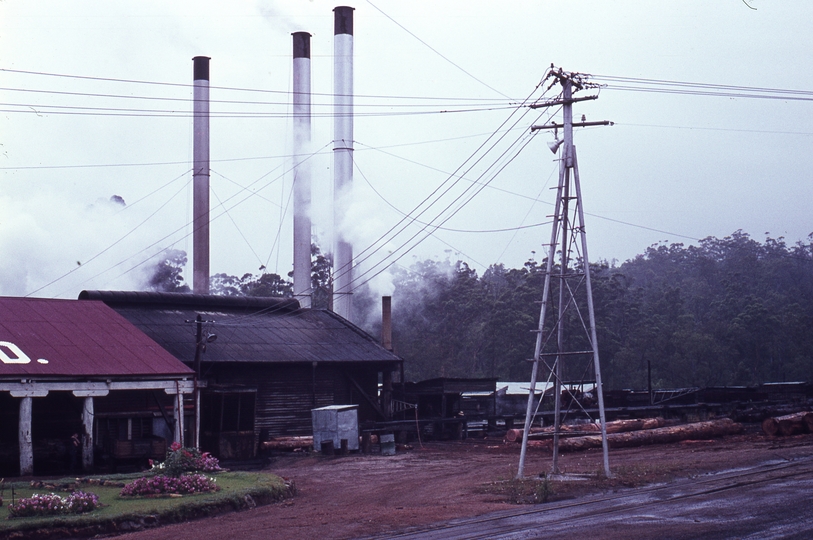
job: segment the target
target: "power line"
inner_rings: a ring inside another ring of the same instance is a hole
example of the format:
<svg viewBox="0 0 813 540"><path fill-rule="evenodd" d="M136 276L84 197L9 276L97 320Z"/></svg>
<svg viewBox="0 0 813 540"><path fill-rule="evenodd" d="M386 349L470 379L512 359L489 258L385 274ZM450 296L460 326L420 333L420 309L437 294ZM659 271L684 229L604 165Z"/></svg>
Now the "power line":
<svg viewBox="0 0 813 540"><path fill-rule="evenodd" d="M551 179L556 171L557 171L558 167L554 167L549 174L547 178L543 184L536 198L537 199L541 198L542 193L547 187ZM500 260L513 242L517 235L518 231L515 231L510 240L506 244L503 250L497 258L497 260ZM535 205L536 201L529 206L529 207L522 221L523 222L528 218L532 211ZM549 221L544 224L547 224L553 223Z"/></svg>
<svg viewBox="0 0 813 540"><path fill-rule="evenodd" d="M111 82L164 86L194 89L194 84L111 78L51 73L0 68L0 72L4 72L52 77ZM390 95L360 94L354 94L354 99L393 99L439 101L492 101L503 102L505 99L489 98L481 98L422 96ZM291 91L209 85L210 90L223 90L255 93L289 95ZM333 98L338 96L332 93L325 93L311 92L311 96L315 96ZM509 96L503 98L514 101Z"/></svg>
<svg viewBox="0 0 813 540"><path fill-rule="evenodd" d="M248 188L247 188L238 182L227 177L221 173L214 170L210 169L210 173L214 174L218 176L240 188L241 191L248 191ZM253 195L258 197L274 205L280 207L279 203L261 195L255 192L252 192Z"/></svg>
<svg viewBox="0 0 813 540"><path fill-rule="evenodd" d="M692 126L665 125L653 124L627 123L613 122L615 126L625 126L642 127L659 128L676 129L695 130L712 131L769 134L798 135L813 135L813 132L786 131L778 130L737 129L733 128L720 128L714 127Z"/></svg>
<svg viewBox="0 0 813 540"><path fill-rule="evenodd" d="M385 155L411 163L448 176L454 176L454 174L439 168L383 150L389 147L373 147L357 141L354 141L355 144L363 145L369 150L375 150ZM490 189L530 200L536 202L546 202L536 197L534 197L492 185L487 185ZM461 175L458 177L472 183L478 183L478 180L473 180ZM514 128L505 131L510 131L516 128Z"/></svg>
<svg viewBox="0 0 813 540"><path fill-rule="evenodd" d="M6 103L0 103L0 106L11 107L21 107L17 109L0 109L0 112L24 114L33 114L39 116L48 115L141 118L179 118L186 119L195 117L193 111L180 111L156 109L136 109L28 104ZM434 110L390 112L391 111L353 113L353 117L388 117L442 115L459 113L489 112L516 108L510 105L501 107L487 106L470 108ZM223 111L210 111L210 118L268 119L278 118L282 119L292 117L293 113ZM334 118L344 116L333 112L312 113L311 117L324 118Z"/></svg>
<svg viewBox="0 0 813 540"><path fill-rule="evenodd" d="M187 97L145 96L138 96L130 94L104 94L96 92L70 92L63 90L42 90L27 88L0 87L0 90L11 92L25 92L34 94L119 99L136 99L156 101L169 101L193 104L195 99ZM506 100L492 98L436 97L356 95L355 98L381 100L385 99L392 100L397 99L423 101L448 101L447 107L469 107L473 105L490 106L496 103L502 103ZM290 106L292 101L253 101L229 99L209 99L209 103L222 103L232 105L257 105ZM426 104L412 103L388 103L386 107L424 107ZM376 103L370 103L356 102L356 107L377 107L382 105ZM333 98L335 95L315 92L311 92L310 96ZM323 103L317 102L311 106L320 107L334 107L328 100ZM291 96L292 92L272 91ZM465 102L460 104L454 103L458 101Z"/></svg>
<svg viewBox="0 0 813 540"><path fill-rule="evenodd" d="M408 215L396 207L385 198L381 194L372 184L360 168L356 160L353 163L355 168L373 191L383 201L398 213L404 217ZM432 232L432 236L436 239L454 250L462 254L479 265L484 267L483 265L465 253L457 247L453 246L437 236ZM425 226L429 226L429 224L414 219L414 222ZM438 227L438 229L450 231L454 230ZM473 232L471 231L456 231L459 232ZM482 231L486 233L490 231Z"/></svg>
<svg viewBox="0 0 813 540"><path fill-rule="evenodd" d="M170 161L166 162L153 162L137 163L105 164L53 165L32 166L0 167L0 170L57 169L92 168L121 167L160 166L175 165L190 165L190 161ZM220 163L250 161L297 158L306 156L306 154L290 154L288 155L260 156L235 158L215 159L210 159L210 163ZM326 155L330 155L333 151L324 151L318 153Z"/></svg>
<svg viewBox="0 0 813 540"><path fill-rule="evenodd" d="M448 227L436 226L426 222L415 219L412 222L439 230L462 233L493 233L512 232L530 228L535 228L541 226L550 224L550 221L528 225L496 229L473 230L471 229L457 229ZM354 161L354 166L371 189L381 200L401 216L409 218L408 214L398 208L378 191L359 167L357 161ZM493 188L498 189L486 183L480 182L476 180L469 180L471 183ZM526 197L528 197L517 193L500 189L510 194ZM530 198L535 202L543 202L536 198ZM467 180L465 177L460 177Z"/></svg>
<svg viewBox="0 0 813 540"><path fill-rule="evenodd" d="M813 101L813 91L809 90L787 89L703 83L653 79L624 77L608 75L596 75L591 77L597 82L606 81L601 86L608 90L613 90L684 95L692 95L718 97L764 99L792 101Z"/></svg>
<svg viewBox="0 0 813 540"><path fill-rule="evenodd" d="M375 241L357 255L354 265L360 264L382 249L389 242L406 229L415 219L419 218L425 213L455 186L459 183L462 175L456 174L476 157L498 133L502 133L481 156L469 165L469 171L478 163L500 142L504 139L508 131L504 129L511 119L521 108L513 111L488 138L479 145L460 166L417 205L413 209L408 216L401 219ZM517 120L515 120L513 126L517 125L531 109L525 109ZM349 272L352 268L336 268L333 273L344 272ZM538 84L523 103L527 103L533 95L539 88ZM359 259L365 252L367 255Z"/></svg>
<svg viewBox="0 0 813 540"><path fill-rule="evenodd" d="M405 230L407 226L413 223L436 203L439 202L442 196L450 192L451 189L460 182L464 175L457 175L458 171L469 161L474 158L479 151L483 149L487 140L453 173L444 182L413 210L413 212L418 210L422 205L428 201L430 197L434 196L442 186L453 178L458 178L430 203L414 217L411 214L402 219L398 224L390 229L387 234L391 232L396 228L401 228L389 238L393 239L399 234ZM361 275L368 273L388 259L392 257L431 225L424 225L418 232L405 242L401 244L398 248L392 251L380 261ZM467 172L471 170L476 165L492 150L496 147L496 144L500 142L510 130L504 130L500 129L506 124L507 120L492 134L492 138L497 133L502 132L503 134L498 140L494 142L488 150L479 158L470 165ZM454 203L454 201L448 205L434 218L429 222L431 223L440 217L443 213L448 211ZM357 264L362 262L376 252L383 248L383 243L366 257L357 262ZM359 285L360 286L377 276L392 264L390 264ZM413 249L423 240L420 240L411 246L404 255ZM465 189L459 197L462 197L476 182ZM454 215L455 211L441 223L441 225L447 221ZM524 114L513 124L516 125L526 115ZM402 254L392 262L395 262L403 256ZM353 278L355 282L361 276L357 276ZM425 239L432 233L430 232L423 238ZM488 169L479 176L482 177L488 170ZM516 145L516 141L511 145ZM384 241L382 237L379 241ZM534 91L538 90L538 85L537 87ZM531 98L529 96L526 100ZM348 271L343 269L343 271Z"/></svg>
<svg viewBox="0 0 813 540"><path fill-rule="evenodd" d="M485 188L484 184L461 203L459 200L476 185L471 183L459 196L446 206L429 222L433 225L423 227L398 247L390 252L379 261L357 276L353 276L351 284L359 280L376 269L411 243L413 244L394 260L396 261L408 253L424 240L430 236L432 231L427 232L422 239L412 243L416 238L428 229L434 229L438 225L443 225ZM527 140L496 172L492 173L490 178L485 184L489 183L511 162L532 139L536 132L530 132L523 135L512 143L484 172L479 175L480 178L484 177L499 161L507 156L509 151L513 150L523 138ZM393 263L389 263L353 288L360 287L384 272ZM504 135L469 167L469 171L487 155L505 135ZM413 221L429 209L430 205L415 217L410 217ZM369 258L372 253L361 259L360 263ZM453 206L458 202L457 208L452 210ZM374 253L383 247L383 245L372 252ZM436 198L432 205L440 201ZM445 195L451 187L444 190ZM517 121L521 120L525 115L523 114ZM459 183L459 178L452 185ZM405 225L399 232L403 231L406 227ZM447 213L447 217L441 217ZM439 223L433 223L439 219Z"/></svg>
<svg viewBox="0 0 813 540"><path fill-rule="evenodd" d="M260 263L262 266L262 261L245 235L237 224L237 223L229 211L224 207L224 211L229 219L232 223L237 231L251 251ZM210 186L211 191L217 200L219 206L223 207L223 203L219 197L216 193L213 186Z"/></svg>
<svg viewBox="0 0 813 540"><path fill-rule="evenodd" d="M146 252L188 227L192 223L187 223L171 232L137 252L133 256ZM132 266L114 278L117 279L125 275L153 259L155 255L151 255ZM81 284L85 283L100 276L105 273L127 262L127 258L86 279ZM224 209L221 213L213 217L212 221L216 220L225 213L226 204L239 195L239 192L221 202L220 206ZM75 271L75 268L52 281L48 284L28 294L27 296L63 279ZM257 183L277 169L281 167L280 165L260 177L244 189L247 191L250 186ZM256 192L251 192L248 196L232 205L230 209L235 207L252 197ZM264 186L259 189L263 189L283 176L288 171L283 171L280 175ZM190 231L181 238L172 243L170 247L174 246L177 242L192 235L194 231ZM326 145L305 159L309 159L325 148L330 145ZM159 253L164 251L169 248L164 248Z"/></svg>
<svg viewBox="0 0 813 540"><path fill-rule="evenodd" d="M466 70L456 63L451 60L405 27L379 8L369 0L367 1L370 5L399 27L442 58L471 78L481 84L493 91L510 100L511 98L493 87L489 85Z"/></svg>
<svg viewBox="0 0 813 540"><path fill-rule="evenodd" d="M132 234L156 215L161 210L166 206L180 193L188 186L188 181L184 186L169 198L153 212L128 232L98 253L85 261L85 265L93 261L117 245ZM26 294L25 297L28 297L57 282L78 270L82 266L77 266L65 274ZM191 169L171 180L167 185L186 175Z"/></svg>
<svg viewBox="0 0 813 540"><path fill-rule="evenodd" d="M653 79L647 78L637 78L607 75L589 75L595 81L599 81L604 80L656 86L669 86L708 89L730 90L781 94L792 94L809 95L813 96L813 91L809 90L787 89L768 87L761 87L690 82L682 81Z"/></svg>
<svg viewBox="0 0 813 540"><path fill-rule="evenodd" d="M667 231L646 226L615 219L587 212L583 214L596 218L641 229L666 234L673 236L696 241L701 241L698 238Z"/></svg>
<svg viewBox="0 0 813 540"><path fill-rule="evenodd" d="M813 95L808 96L775 95L752 93L738 92L738 93L718 91L691 90L673 89L645 88L630 86L619 86L607 86L606 90L618 90L648 93L658 93L663 94L686 95L716 97L741 98L761 99L785 101L813 101Z"/></svg>
<svg viewBox="0 0 813 540"><path fill-rule="evenodd" d="M142 253L154 247L190 225L192 223L187 223L181 227L176 229L137 253ZM239 193L233 195L222 201L221 206L224 210L212 218L213 221L223 216L226 210L225 204L239 195ZM154 257L148 257L130 268L115 278L121 277L150 261ZM287 169L264 186L260 187L258 191L267 187L281 178L292 169ZM256 193L252 191L248 196L234 203L229 209L232 209L249 199ZM260 177L247 187L246 190L252 185L260 181L274 171L280 168L279 166ZM326 144L304 160L310 159L330 145ZM186 238L192 235L195 231L190 231L184 235L181 239ZM121 265L127 261L121 261L111 268ZM172 245L178 242L176 240Z"/></svg>
<svg viewBox="0 0 813 540"><path fill-rule="evenodd" d="M423 228L417 234L412 236L410 239L403 243L397 248L393 250L383 259L374 265L357 276L354 276L353 281L355 282L362 278L369 273L374 271L376 267L381 265L389 258L393 257L399 251L403 249L422 232L428 229L433 229L425 235L423 239L419 240L406 250L406 252L398 257L396 260L400 259L404 255L416 247L420 243L431 235L438 225L433 223L435 218L428 224L424 222ZM484 189L485 185L478 189L475 193L471 195L464 201L459 204L456 210L451 211L451 213L440 221L439 225L441 225L447 221L453 216L464 206L474 198L478 193ZM362 286L367 283L381 273L391 266L388 264L383 268L362 282L358 285L354 287ZM523 148L530 142L530 138L522 147L519 151L515 153L511 159L502 167L499 169L501 170L517 156L521 150ZM609 218L601 218L626 224L631 226L635 226L634 224L623 222ZM452 206L448 206L438 215L438 219L445 212L449 210ZM650 230L658 230L643 226L639 226L639 227ZM374 253L382 248L380 247L373 251ZM414 223L417 219L412 218ZM369 258L369 254L365 259ZM359 263L363 262L363 258ZM665 231L658 231L661 232L667 232ZM492 176L493 181L494 176Z"/></svg>
<svg viewBox="0 0 813 540"><path fill-rule="evenodd" d="M619 220L585 211L585 215L633 227L683 238L694 240L700 240L693 237L629 222ZM383 151L381 148L374 148L355 141L358 144L364 145L371 150L377 150L387 155L445 174L450 175L448 172L393 153ZM553 203L539 198L509 190L488 184L486 187L535 202L552 206ZM454 232L470 232L474 233L479 232L504 232L536 227L549 224L550 222L541 223L525 226L502 229L478 231L468 230L458 230L446 228L439 228L442 230L446 230ZM373 191L389 205L392 206L384 197L373 188ZM471 180L462 176L460 177L470 182L483 185L476 180ZM402 211L393 206L396 211L404 215ZM369 180L361 173L367 183L370 184ZM423 222L414 219L416 223L423 224ZM657 127L672 127L670 126L654 126Z"/></svg>
<svg viewBox="0 0 813 540"><path fill-rule="evenodd" d="M176 181L180 179L192 170L191 168L185 171L185 172L159 187L138 199L128 204L122 209L118 213L123 212L129 209L143 201L167 187Z"/></svg>
<svg viewBox="0 0 813 540"><path fill-rule="evenodd" d="M55 165L20 166L14 166L0 167L0 170L21 170L95 168L126 167L183 165L189 165L190 161L167 161L163 162L123 163L97 164ZM476 134L445 138L394 144L376 147L367 145L363 148L356 149L356 151L375 150L385 154L430 168L433 168L387 152L382 149L441 143L485 136L491 133L479 133ZM217 159L210 159L210 163L220 163L250 161L299 158L306 156L303 154L282 154L278 155L245 157ZM333 150L326 150L317 154L332 155ZM439 169L432 169L439 172L448 173ZM224 176L225 180L233 181ZM523 127L511 129L526 129ZM358 144L364 144L357 141L353 141Z"/></svg>
<svg viewBox="0 0 813 540"><path fill-rule="evenodd" d="M456 209L450 212L448 216L440 220L439 224L433 224L429 226L425 226L418 232L396 249L391 252L380 261L359 275L353 277L351 284L355 282L371 272L402 249L410 242L428 229L433 229L425 233L424 237L416 241L392 262L386 265L369 277L354 287L354 289L367 283L385 271L395 262L407 254L418 245L431 235L438 225L443 225L483 190L486 186L482 185L464 201L460 203ZM526 142L520 147L519 147L511 158L506 160L500 169L494 172L488 182L492 181L506 166L512 162L534 137L536 133L530 133L525 136ZM448 205L439 215L450 209L452 205ZM471 184L466 190L470 189L476 184ZM505 154L499 157L502 158Z"/></svg>
<svg viewBox="0 0 813 540"><path fill-rule="evenodd" d="M277 248L278 257L276 262L277 270L279 265L279 250L277 246L280 241L284 218L288 213L291 204L293 200L294 189L293 182L288 193L288 197L284 206L280 205L279 225L271 247L269 251L269 255L264 265L262 265L267 267L274 252L275 248Z"/></svg>

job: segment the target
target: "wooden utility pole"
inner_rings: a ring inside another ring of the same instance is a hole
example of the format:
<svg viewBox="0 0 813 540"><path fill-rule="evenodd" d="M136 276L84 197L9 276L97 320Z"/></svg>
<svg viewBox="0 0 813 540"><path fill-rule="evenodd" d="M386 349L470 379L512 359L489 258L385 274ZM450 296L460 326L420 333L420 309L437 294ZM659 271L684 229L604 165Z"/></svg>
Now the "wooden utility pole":
<svg viewBox="0 0 813 540"><path fill-rule="evenodd" d="M573 99L574 86L577 91L587 87L584 77L578 74L551 70L548 75L563 87L561 99L533 105L533 108L563 105L563 123L533 126L532 130L546 129L563 130L564 140L551 143L550 148L555 153L561 149L559 179L546 267L539 322L536 334L531 380L523 433L529 433L534 414L535 391L541 362L550 370L553 381L555 407L552 473L558 473L558 446L562 415L561 410L563 367L565 358L579 355L592 356L601 429L605 476L610 476L605 417L595 322L581 191L575 147L573 143L573 126L611 125L608 121L573 123L572 106L574 102L596 99L597 95ZM587 326L579 313L589 346L587 350L570 351L565 349L568 342L565 325L568 313L579 308L575 295L583 286L588 312ZM559 287L557 317L552 330L546 330L545 324L550 312L551 277L558 279ZM528 438L524 436L517 477L523 478ZM569 270L574 248L580 257L583 270L579 272ZM559 269L554 276L554 259L558 246L561 254ZM555 332L555 350L547 352L546 345ZM553 365L548 364L545 359L553 359Z"/></svg>
<svg viewBox="0 0 813 540"><path fill-rule="evenodd" d="M196 328L196 342L194 362L194 395L195 425L193 446L200 450L200 436L201 414L200 405L201 401L200 397L201 363L202 335L202 318L199 313L195 318Z"/></svg>
<svg viewBox="0 0 813 540"><path fill-rule="evenodd" d="M200 448L201 410L201 387L203 384L201 366L201 355L206 349L206 344L210 343L216 339L217 335L207 332L204 337L202 326L204 322L209 323L216 322L209 320L204 321L199 313L194 320L185 320L186 323L196 323L195 353L193 365L194 373L194 398L195 422L193 444L194 448Z"/></svg>

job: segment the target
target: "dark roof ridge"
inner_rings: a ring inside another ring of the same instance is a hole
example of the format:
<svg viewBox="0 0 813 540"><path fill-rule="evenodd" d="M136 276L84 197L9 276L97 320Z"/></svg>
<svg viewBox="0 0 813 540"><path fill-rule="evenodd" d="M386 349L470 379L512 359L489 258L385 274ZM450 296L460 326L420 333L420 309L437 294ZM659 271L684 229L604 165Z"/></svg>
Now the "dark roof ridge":
<svg viewBox="0 0 813 540"><path fill-rule="evenodd" d="M342 317L331 310L323 309L325 313L335 319L339 320L351 330L363 338L372 343L374 343L383 348L382 343L364 330L350 321ZM394 354L394 351L387 351L393 354Z"/></svg>
<svg viewBox="0 0 813 540"><path fill-rule="evenodd" d="M183 293L136 291L117 291L83 290L79 295L78 300L92 300L101 301L107 304L129 304L178 306L188 306L196 309L219 308L273 309L275 311L293 312L301 308L298 300L289 298L268 297L230 296L206 295Z"/></svg>

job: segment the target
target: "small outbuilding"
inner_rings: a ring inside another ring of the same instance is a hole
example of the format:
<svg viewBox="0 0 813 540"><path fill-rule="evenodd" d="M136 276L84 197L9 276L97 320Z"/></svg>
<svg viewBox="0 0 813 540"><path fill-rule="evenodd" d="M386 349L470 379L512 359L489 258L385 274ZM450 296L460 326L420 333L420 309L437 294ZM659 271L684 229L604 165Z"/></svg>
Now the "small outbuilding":
<svg viewBox="0 0 813 540"><path fill-rule="evenodd" d="M353 405L332 405L312 410L313 448L320 451L324 442L331 441L333 449L359 450L359 432L357 406Z"/></svg>
<svg viewBox="0 0 813 540"><path fill-rule="evenodd" d="M453 418L463 415L477 419L484 419L495 414L495 395L497 379L487 378L435 378L404 385L403 394L398 397L406 402L417 404L419 418Z"/></svg>

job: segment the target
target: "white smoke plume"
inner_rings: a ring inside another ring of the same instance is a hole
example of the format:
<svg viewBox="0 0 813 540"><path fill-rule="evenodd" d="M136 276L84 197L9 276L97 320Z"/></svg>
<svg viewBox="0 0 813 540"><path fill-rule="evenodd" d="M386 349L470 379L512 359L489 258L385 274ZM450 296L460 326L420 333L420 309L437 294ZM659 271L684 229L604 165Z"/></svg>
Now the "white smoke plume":
<svg viewBox="0 0 813 540"><path fill-rule="evenodd" d="M140 262L146 261L161 248L138 253L153 234L146 230L139 230L139 234L129 235L139 223L140 217L134 213L125 211L124 199L116 195L108 199L101 198L85 206L65 204L64 197L57 193L44 191L26 198L0 196L0 250L4 255L0 260L0 291L1 295L75 298L84 289L112 289L141 290L151 269Z"/></svg>

